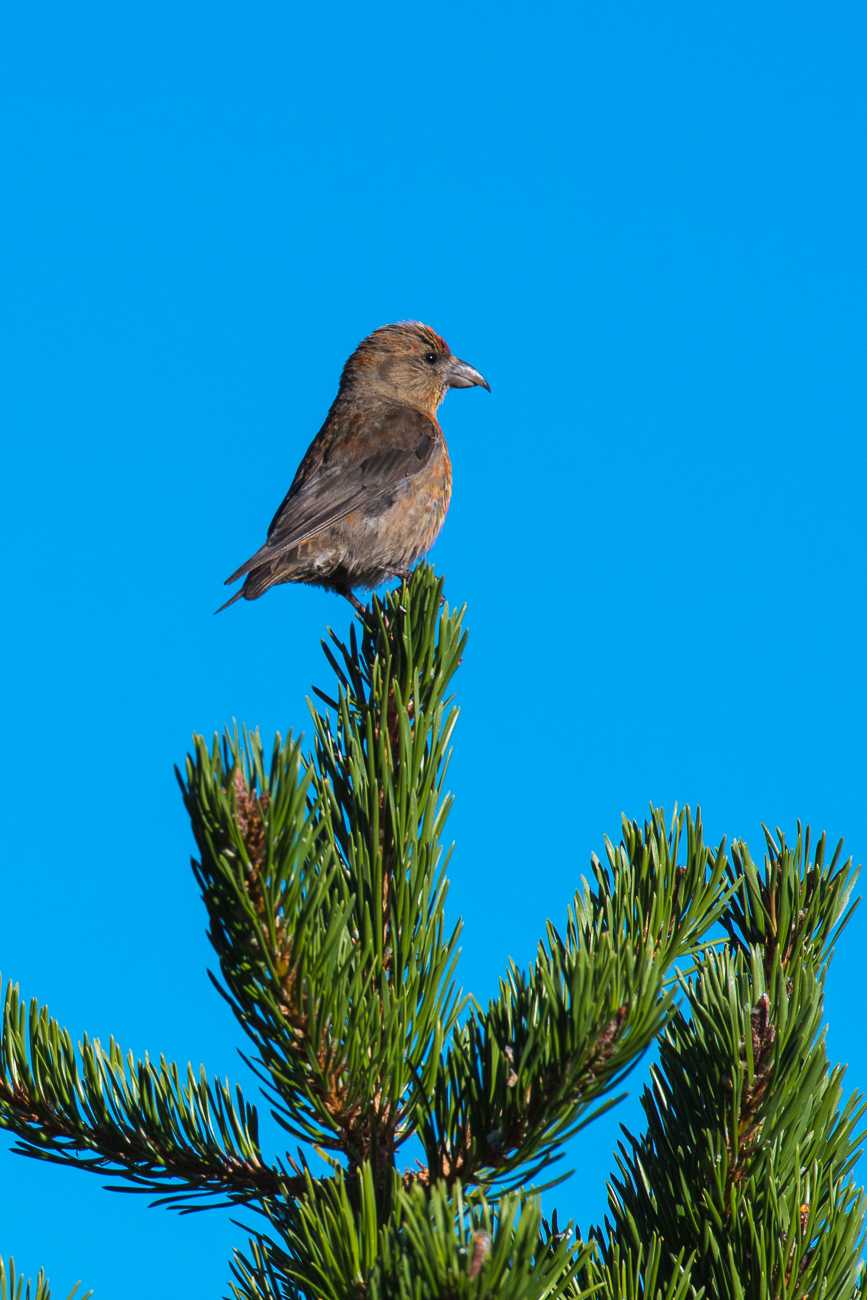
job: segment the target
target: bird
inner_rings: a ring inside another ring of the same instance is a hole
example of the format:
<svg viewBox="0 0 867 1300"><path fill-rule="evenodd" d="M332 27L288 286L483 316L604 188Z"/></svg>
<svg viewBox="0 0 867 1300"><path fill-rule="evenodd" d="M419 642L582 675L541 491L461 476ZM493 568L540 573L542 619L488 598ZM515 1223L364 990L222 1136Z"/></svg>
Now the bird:
<svg viewBox="0 0 867 1300"><path fill-rule="evenodd" d="M445 340L430 327L410 320L379 327L360 343L344 365L337 395L325 420L303 458L289 490L269 526L265 543L225 581L228 586L244 576L244 584L217 612L243 598L253 601L275 585L289 582L315 585L346 597L360 615L365 611L353 589L371 589L393 577L407 579L413 565L429 550L442 528L451 497L452 471L447 447L436 413L449 388L491 387L478 370L452 354Z"/></svg>

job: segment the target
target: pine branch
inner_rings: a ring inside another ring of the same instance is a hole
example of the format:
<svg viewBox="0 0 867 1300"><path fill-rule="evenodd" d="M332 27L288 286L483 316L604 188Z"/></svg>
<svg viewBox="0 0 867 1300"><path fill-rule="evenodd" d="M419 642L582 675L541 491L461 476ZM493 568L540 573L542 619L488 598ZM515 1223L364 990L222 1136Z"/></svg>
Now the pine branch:
<svg viewBox="0 0 867 1300"><path fill-rule="evenodd" d="M373 1158L382 1185L397 1150L412 1130L419 1102L414 1082L430 1085L443 1042L461 1009L454 985L458 931L446 934L443 913L446 889L441 839L451 799L442 791L457 712L445 694L466 643L460 615L442 607L442 587L427 566L419 566L408 583L373 606L360 643L353 627L348 646L332 637L337 653L324 647L338 678L336 718L315 711L314 762L305 762L298 742L277 739L267 773L258 735L228 735L209 752L199 737L182 786L201 857L194 865L208 909L210 928L230 1003L255 1048L258 1068L280 1123L294 1135L344 1155L351 1169Z"/></svg>
<svg viewBox="0 0 867 1300"><path fill-rule="evenodd" d="M643 830L625 821L621 848L608 844L608 871L594 858L595 894L586 883L570 909L565 942L549 922L547 946L540 944L536 962L525 976L514 964L486 1013L476 1012L455 1035L438 1075L423 1132L428 1163L426 1177L454 1182L528 1181L551 1161L566 1140L618 1099L611 1095L666 1022L673 1000L664 983L673 962L692 953L709 927L719 918L731 893L724 886L724 844L714 853L703 846L700 815L695 823L683 812L668 835L663 815L656 810ZM676 862L684 826L688 830L686 863Z"/></svg>
<svg viewBox="0 0 867 1300"><path fill-rule="evenodd" d="M832 936L847 907L849 864L834 874L839 852L825 874L822 865L823 836L814 865L809 862L809 834L800 836L795 851L769 837L764 886L742 844L737 859L749 868L725 923L733 941L729 952L705 954L691 983L682 982L691 1018L676 1014L661 1041L659 1065L642 1100L649 1127L641 1139L626 1133L609 1197L612 1218L601 1241L606 1262L613 1260L616 1244L665 1242L667 1252L695 1252L692 1280L720 1298L772 1294L783 1300L809 1294L852 1297L863 1238L866 1199L851 1175L864 1141L857 1129L867 1110L857 1093L843 1103L843 1068L830 1070L821 1029L823 987ZM743 935L761 939L748 947Z"/></svg>
<svg viewBox="0 0 867 1300"><path fill-rule="evenodd" d="M278 1115L301 1138L339 1149L346 1063L342 1041L335 1029L348 1023L355 1028L351 1010L362 1003L365 983L369 983L358 941L349 928L352 900L344 874L314 807L307 807L311 776L305 769L298 741L276 737L270 770L266 775L259 736L225 735L222 750L216 739L210 753L199 736L182 787L202 860L193 864L209 912L210 938L219 957L225 988L217 983L256 1048L259 1072L275 1101Z"/></svg>
<svg viewBox="0 0 867 1300"><path fill-rule="evenodd" d="M682 1251L675 1257L669 1258L670 1253L660 1237L654 1237L646 1248L642 1242L635 1245L615 1242L607 1262L601 1263L593 1257L580 1273L581 1295L596 1300L700 1300L707 1294L704 1287L695 1289L692 1279L693 1255L687 1255Z"/></svg>
<svg viewBox="0 0 867 1300"><path fill-rule="evenodd" d="M824 832L817 843L814 862L810 863L811 834L809 825L804 832L798 820L796 844L790 849L782 831L777 827L777 842L767 827L763 827L766 841L765 870L762 878L744 841L735 841L732 850L732 865L727 872L736 891L722 921L732 943L748 960L752 946L759 945L763 954L767 979L778 955L782 971L793 961L808 961L816 971L831 958L834 944L851 917L860 900L849 903L861 869L853 871L851 857L841 864L842 840L838 843L830 863L825 864L826 838Z"/></svg>
<svg viewBox="0 0 867 1300"><path fill-rule="evenodd" d="M451 1194L442 1183L428 1193L417 1185L405 1191L396 1183L392 1189L392 1212L384 1223L378 1218L379 1195L371 1165L365 1164L356 1175L339 1175L328 1183L310 1184L308 1195L296 1202L281 1245L262 1237L251 1241L248 1255L235 1254L235 1300L276 1300L297 1295L325 1300L348 1300L349 1296L374 1300L456 1300L462 1296L504 1300L581 1300L576 1278L592 1259L594 1248L573 1240L571 1231L545 1231L537 1197L520 1194L504 1196L494 1209L480 1194L466 1199L458 1186Z"/></svg>
<svg viewBox="0 0 867 1300"><path fill-rule="evenodd" d="M343 1142L351 1167L373 1157L381 1184L392 1166L395 1151L415 1126L421 1089L431 1086L443 1041L462 1009L454 985L459 927L447 936L443 917L447 885L441 839L452 799L442 791L457 712L445 694L467 643L459 612L452 614L442 600L442 586L427 565L418 567L410 581L380 603L375 598L360 645L352 628L348 646L332 635L340 659L324 646L339 681L335 728L329 715L315 712L315 760L312 779L318 797L312 806L321 818L353 892L353 929L365 946L363 964L370 981L357 1012L360 1034L347 1032L347 1083L354 1112Z"/></svg>
<svg viewBox="0 0 867 1300"><path fill-rule="evenodd" d="M228 1084L194 1077L191 1066L183 1083L177 1067L161 1058L159 1067L123 1054L112 1038L107 1052L97 1040L84 1039L77 1055L69 1035L33 1001L28 1014L11 982L6 989L0 1060L0 1125L17 1135L16 1152L56 1163L121 1176L127 1185L113 1189L163 1194L168 1186L172 1191L160 1200L185 1209L218 1196L223 1204L263 1207L271 1198L292 1196L303 1187L303 1178L266 1165L259 1150L256 1113L237 1089L237 1108L233 1104Z"/></svg>

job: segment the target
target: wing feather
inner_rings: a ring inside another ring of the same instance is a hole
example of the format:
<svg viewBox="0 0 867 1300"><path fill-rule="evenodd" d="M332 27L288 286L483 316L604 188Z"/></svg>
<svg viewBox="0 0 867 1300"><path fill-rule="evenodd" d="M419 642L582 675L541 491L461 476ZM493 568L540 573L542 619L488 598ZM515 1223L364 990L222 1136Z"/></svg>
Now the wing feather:
<svg viewBox="0 0 867 1300"><path fill-rule="evenodd" d="M253 569L300 545L359 509L372 516L389 507L394 489L423 470L436 450L441 433L435 421L414 408L396 408L388 411L358 434L355 455L343 453L330 462L328 446L322 456L314 457L314 465L302 479L298 477L272 520L266 543L225 582L232 583ZM315 447L315 442L302 463L302 472ZM333 437L329 441L339 445L339 438Z"/></svg>

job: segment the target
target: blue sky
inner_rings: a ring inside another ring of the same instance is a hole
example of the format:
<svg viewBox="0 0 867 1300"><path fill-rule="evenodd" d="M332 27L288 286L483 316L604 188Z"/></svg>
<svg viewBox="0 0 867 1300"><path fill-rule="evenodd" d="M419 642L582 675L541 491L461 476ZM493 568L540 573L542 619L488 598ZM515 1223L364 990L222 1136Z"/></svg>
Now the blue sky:
<svg viewBox="0 0 867 1300"><path fill-rule="evenodd" d="M214 618L224 578L256 548L332 398L344 358L373 327L408 316L429 322L493 387L450 394L440 414L454 463L454 504L432 556L452 603L467 603L471 641L456 683L462 711L449 780L456 796L450 915L465 919L462 982L482 998L491 993L509 955L526 964L549 916L560 921L593 851L648 804L701 803L709 839L741 834L759 854L762 821L793 834L799 816L862 860L867 852L865 615L865 8L852 4L468 4L459 8L257 5L47 3L7 10L0 50L3 200L0 210L6 586L2 970L69 1027L251 1083L236 1054L242 1036L208 983L205 917L188 864L192 843L173 775L195 730L208 734L235 717L263 731L309 729L304 696L329 677L317 643L327 623L347 627L349 607L322 592L284 587ZM31 1273L44 1263L61 1297L79 1276L101 1296L221 1295L238 1232L224 1214L178 1217L100 1190L98 1180L3 1154L0 1249ZM830 1056L850 1063L848 1085L867 1088L862 972L867 920L859 914L840 946L828 994ZM585 1227L601 1214L618 1119L640 1123L634 1099L569 1151L581 1173L555 1199Z"/></svg>

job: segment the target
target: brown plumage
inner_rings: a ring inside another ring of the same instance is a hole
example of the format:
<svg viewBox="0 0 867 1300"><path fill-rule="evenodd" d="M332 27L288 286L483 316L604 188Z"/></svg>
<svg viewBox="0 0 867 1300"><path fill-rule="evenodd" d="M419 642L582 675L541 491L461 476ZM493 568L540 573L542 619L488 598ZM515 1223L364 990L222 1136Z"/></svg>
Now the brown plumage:
<svg viewBox="0 0 867 1300"><path fill-rule="evenodd" d="M443 524L451 496L451 464L436 412L449 387L490 387L479 372L452 355L444 340L428 327L413 321L384 326L362 341L344 366L338 393L324 424L306 452L289 491L271 523L265 543L226 583L247 575L243 586L221 609L241 598L255 599L272 586L289 581L318 585L346 596L358 610L362 608L351 589L375 587L392 576L406 577L411 566L431 547Z"/></svg>

